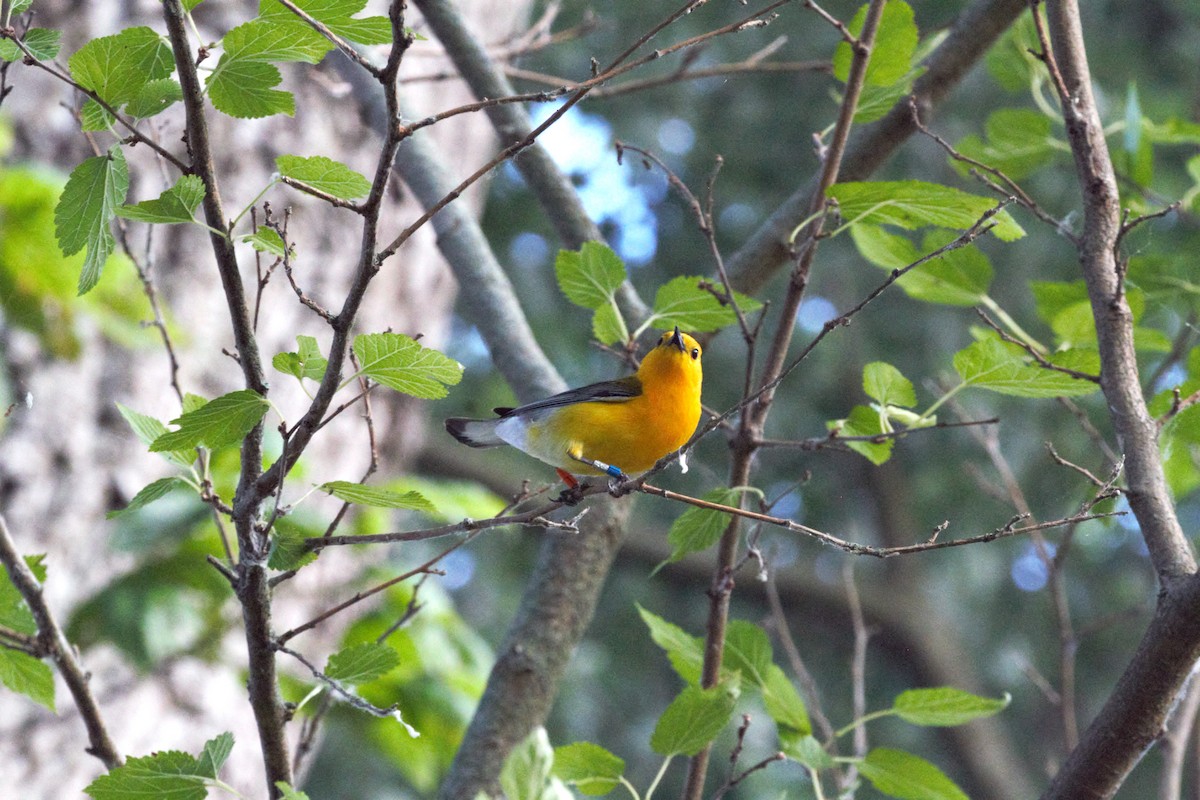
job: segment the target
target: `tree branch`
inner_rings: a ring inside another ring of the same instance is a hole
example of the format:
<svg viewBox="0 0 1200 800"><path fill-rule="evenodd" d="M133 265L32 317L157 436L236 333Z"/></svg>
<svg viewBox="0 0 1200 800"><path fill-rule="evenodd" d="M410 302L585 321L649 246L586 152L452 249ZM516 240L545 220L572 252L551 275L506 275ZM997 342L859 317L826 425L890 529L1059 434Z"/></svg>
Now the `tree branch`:
<svg viewBox="0 0 1200 800"><path fill-rule="evenodd" d="M98 706L89 686L89 675L77 659L75 648L67 639L45 600L40 583L18 552L3 515L0 515L0 561L6 569L10 579L26 603L35 620L38 630L37 647L52 659L71 693L88 733L89 745L87 752L97 758L110 770L122 765L123 759L110 738Z"/></svg>
<svg viewBox="0 0 1200 800"><path fill-rule="evenodd" d="M1043 31L1037 0L1032 3L1044 57L1057 89L1068 138L1074 156L1085 216L1078 254L1093 310L1101 359L1101 385L1118 438L1125 452L1129 504L1136 516L1161 586L1155 614L1115 689L1056 776L1043 798L1110 798L1161 731L1200 653L1200 582L1195 575L1197 562L1176 516L1162 469L1155 422L1149 415L1140 385L1132 332L1132 317L1123 289L1116 247L1122 230L1117 185L1093 93L1076 0L1059 0L1048 6L1049 42Z"/></svg>

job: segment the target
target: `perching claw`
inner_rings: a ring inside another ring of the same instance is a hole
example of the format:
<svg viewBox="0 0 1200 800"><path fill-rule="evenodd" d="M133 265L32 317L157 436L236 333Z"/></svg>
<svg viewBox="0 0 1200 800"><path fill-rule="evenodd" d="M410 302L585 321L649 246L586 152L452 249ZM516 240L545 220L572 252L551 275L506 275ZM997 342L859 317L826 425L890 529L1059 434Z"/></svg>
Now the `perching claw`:
<svg viewBox="0 0 1200 800"><path fill-rule="evenodd" d="M566 485L566 486L555 499L559 502L569 506L575 506L582 500L585 491L588 487L588 484L579 482L574 476L562 469L556 467L556 472Z"/></svg>

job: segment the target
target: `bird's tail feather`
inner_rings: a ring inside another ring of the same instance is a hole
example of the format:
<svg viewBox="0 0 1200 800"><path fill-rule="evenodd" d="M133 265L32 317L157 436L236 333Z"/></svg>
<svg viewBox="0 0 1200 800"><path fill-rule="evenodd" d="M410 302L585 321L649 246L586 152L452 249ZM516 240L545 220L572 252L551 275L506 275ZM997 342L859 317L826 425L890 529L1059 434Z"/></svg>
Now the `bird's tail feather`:
<svg viewBox="0 0 1200 800"><path fill-rule="evenodd" d="M461 418L447 418L445 422L445 428L453 437L464 444L474 447L489 447L496 446L506 443L496 434L496 425L499 419L487 420L480 420Z"/></svg>

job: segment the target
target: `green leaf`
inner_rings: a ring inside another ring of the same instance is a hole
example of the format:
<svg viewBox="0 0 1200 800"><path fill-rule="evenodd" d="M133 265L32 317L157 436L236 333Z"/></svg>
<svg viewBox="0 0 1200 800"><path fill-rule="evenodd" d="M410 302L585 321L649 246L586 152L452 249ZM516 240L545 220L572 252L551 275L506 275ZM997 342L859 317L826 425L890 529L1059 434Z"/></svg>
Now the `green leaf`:
<svg viewBox="0 0 1200 800"><path fill-rule="evenodd" d="M895 367L889 363L876 361L868 364L863 368L863 387L866 394L883 405L892 405L910 408L916 405L915 392L911 382Z"/></svg>
<svg viewBox="0 0 1200 800"><path fill-rule="evenodd" d="M22 41L36 60L43 61L52 61L57 55L60 48L61 31L42 28L30 28ZM0 60L11 62L22 59L24 54L13 41L4 38L0 43Z"/></svg>
<svg viewBox="0 0 1200 800"><path fill-rule="evenodd" d="M779 666L773 663L768 666L761 688L766 713L778 724L801 734L811 734L811 724L804 702L795 686Z"/></svg>
<svg viewBox="0 0 1200 800"><path fill-rule="evenodd" d="M879 411L858 404L852 408L848 418L841 420L827 421L827 429L838 431L840 436L876 436L885 433ZM890 457L894 444L894 439L886 438L879 441L842 441L847 447L865 457L877 466L887 461Z"/></svg>
<svg viewBox="0 0 1200 800"><path fill-rule="evenodd" d="M12 581L7 570L0 570L0 625L22 634L33 635L37 633L37 624L24 599ZM46 573L43 554L34 556L26 556L24 560L40 583L45 583Z"/></svg>
<svg viewBox="0 0 1200 800"><path fill-rule="evenodd" d="M126 29L117 34L96 38L86 44L69 59L68 64L71 76L82 86L93 91L110 105L117 107L136 98L148 81L169 77L175 67L172 49L155 31L145 26Z"/></svg>
<svg viewBox="0 0 1200 800"><path fill-rule="evenodd" d="M709 283L708 279L697 276L683 276L672 279L657 290L650 320L657 327L669 329L675 326L697 332L715 331L736 321L736 315L731 305L721 303L713 293L700 287L701 282ZM760 309L762 304L750 297L735 292L734 298L744 314Z"/></svg>
<svg viewBox="0 0 1200 800"><path fill-rule="evenodd" d="M139 89L137 93L125 106L125 112L131 116L139 118L146 118L156 115L175 103L183 99L183 93L180 85L176 80L169 78L160 78L148 81Z"/></svg>
<svg viewBox="0 0 1200 800"><path fill-rule="evenodd" d="M160 436L168 431L167 427L159 420L131 409L117 402L117 408L137 437L147 447ZM172 452L168 450L162 454L173 463L184 468L189 468L196 459L196 453L191 449Z"/></svg>
<svg viewBox="0 0 1200 800"><path fill-rule="evenodd" d="M703 639L688 634L681 628L648 611L639 605L638 612L649 630L653 641L666 653L673 667L683 680L694 685L699 683L703 667L704 653L704 644Z"/></svg>
<svg viewBox="0 0 1200 800"><path fill-rule="evenodd" d="M144 507L168 494L175 489L190 487L186 480L176 476L170 476L156 480L139 490L124 508L107 512L106 519L112 519L122 516Z"/></svg>
<svg viewBox="0 0 1200 800"><path fill-rule="evenodd" d="M855 124L864 124L878 120L887 114L897 103L911 95L914 81L927 71L926 67L920 66L913 68L898 81L886 86L867 84L863 87L855 112L853 120Z"/></svg>
<svg viewBox="0 0 1200 800"><path fill-rule="evenodd" d="M772 647L765 631L758 626L744 620L731 620L727 626L723 657L723 670L741 673L742 677L756 687L761 687L765 682L765 675L772 663Z"/></svg>
<svg viewBox="0 0 1200 800"><path fill-rule="evenodd" d="M239 241L248 243L257 251L277 256L281 258L286 255L286 246L282 238L274 229L263 227L252 233L242 236Z"/></svg>
<svg viewBox="0 0 1200 800"><path fill-rule="evenodd" d="M1012 698L1007 695L999 699L978 696L952 687L933 688L909 690L901 693L894 701L892 708L903 720L915 725L945 727L960 725L978 718L991 716L1006 708Z"/></svg>
<svg viewBox="0 0 1200 800"><path fill-rule="evenodd" d="M367 0L296 0L293 4L323 24L336 34L352 42L367 45L390 44L392 40L390 21L384 16L353 18L367 6ZM308 27L294 13L275 0L261 0L259 9L260 19Z"/></svg>
<svg viewBox="0 0 1200 800"><path fill-rule="evenodd" d="M942 227L962 231L968 229L997 204L992 198L973 195L951 187L919 181L841 182L829 188L829 196L838 201L842 217L851 225L865 223L893 225L910 230L928 226ZM992 233L1004 242L1024 237L1024 231L1005 209L992 217Z"/></svg>
<svg viewBox="0 0 1200 800"><path fill-rule="evenodd" d="M933 764L919 757L903 751L885 748L877 748L870 751L859 765L860 772L882 793L903 800L969 800L966 794Z"/></svg>
<svg viewBox="0 0 1200 800"><path fill-rule="evenodd" d="M194 212L205 196L205 189L202 179L193 175L185 175L180 177L176 184L161 194L159 198L144 201L131 205L118 206L115 210L117 216L144 222L169 224L178 223L189 223L194 221Z"/></svg>
<svg viewBox="0 0 1200 800"><path fill-rule="evenodd" d="M232 733L224 732L205 743L197 763L197 772L211 779L215 779L220 769L228 758L234 745L234 738Z"/></svg>
<svg viewBox="0 0 1200 800"><path fill-rule="evenodd" d="M670 556L656 567L652 574L656 573L665 565L679 561L690 553L706 550L717 542L728 524L730 517L729 513L691 506L685 509L671 526L668 535L668 540L672 548ZM741 490L719 488L710 491L703 496L705 500L723 505L737 506Z"/></svg>
<svg viewBox="0 0 1200 800"><path fill-rule="evenodd" d="M204 800L208 793L196 759L189 754L178 751L165 751L146 756L129 758L124 765L116 768L94 780L84 791L95 800L130 800L134 798L153 798L157 800Z"/></svg>
<svg viewBox="0 0 1200 800"><path fill-rule="evenodd" d="M974 343L956 354L953 360L955 369L966 384L1007 395L1031 398L1049 398L1089 394L1099 389L1098 384L1072 377L1064 373L1028 364L1020 348L1009 346L995 338L990 337Z"/></svg>
<svg viewBox="0 0 1200 800"><path fill-rule="evenodd" d="M551 771L554 755L554 751L549 742L545 729L539 726L520 744L515 748L506 760L500 775L500 785L507 800L544 800L547 783L552 780Z"/></svg>
<svg viewBox="0 0 1200 800"><path fill-rule="evenodd" d="M283 781L278 781L274 784L281 793L283 800L311 800L305 792L294 789L290 785Z"/></svg>
<svg viewBox="0 0 1200 800"><path fill-rule="evenodd" d="M301 182L317 190L341 199L349 200L367 195L371 188L371 182L359 173L338 162L323 156L305 157L290 155L281 155L276 158L276 163L281 175Z"/></svg>
<svg viewBox="0 0 1200 800"><path fill-rule="evenodd" d="M780 735L781 750L786 756L812 770L819 771L832 768L837 764L832 757L826 752L820 742L810 734L799 735L792 732L782 731Z"/></svg>
<svg viewBox="0 0 1200 800"><path fill-rule="evenodd" d="M55 712L55 690L52 670L48 664L23 652L6 648L0 646L0 682L10 690L26 696L50 710Z"/></svg>
<svg viewBox="0 0 1200 800"><path fill-rule="evenodd" d="M910 71L919 36L912 8L902 0L893 0L885 5L880 21L865 78L867 85L888 86L902 79ZM845 83L848 79L853 53L851 46L843 40L838 46L834 53L833 68L835 77ZM868 8L864 4L847 26L853 37L861 34Z"/></svg>
<svg viewBox="0 0 1200 800"><path fill-rule="evenodd" d="M417 491L396 492L381 488L345 481L335 481L322 484L318 488L346 502L354 504L383 508L391 508L435 512L434 506Z"/></svg>
<svg viewBox="0 0 1200 800"><path fill-rule="evenodd" d="M985 141L974 135L966 136L954 146L959 153L1000 171L1013 180L1021 180L1053 160L1060 147L1052 135L1050 118L1040 112L1028 109L999 109L989 115L985 125ZM962 174L967 174L972 167L964 162L948 157L951 165Z"/></svg>
<svg viewBox="0 0 1200 800"><path fill-rule="evenodd" d="M571 302L584 308L597 309L609 302L626 277L626 267L614 251L599 242L584 242L579 251L560 250L554 264L559 287Z"/></svg>
<svg viewBox="0 0 1200 800"><path fill-rule="evenodd" d="M275 89L282 79L279 69L271 64L248 61L234 61L225 65L221 72L212 74L206 85L209 97L216 109L232 117L245 119L260 118L282 113L293 117L295 113L295 99L291 93Z"/></svg>
<svg viewBox="0 0 1200 800"><path fill-rule="evenodd" d="M150 452L174 451L203 446L213 450L239 443L259 423L270 405L265 398L251 390L239 390L214 399L195 410L183 414L171 422L180 426L178 430L166 432L150 444Z"/></svg>
<svg viewBox="0 0 1200 800"><path fill-rule="evenodd" d="M361 373L383 385L409 395L425 399L437 399L447 395L446 386L457 384L461 380L463 368L460 363L435 350L424 347L410 337L392 333L375 333L356 336L353 343L353 350L360 364Z"/></svg>
<svg viewBox="0 0 1200 800"><path fill-rule="evenodd" d="M286 374L292 375L298 379L306 378L316 381L322 380L325 374L327 366L327 359L322 355L317 341L314 337L305 335L297 335L298 348L296 352L279 353L273 357L272 364L275 369Z"/></svg>
<svg viewBox="0 0 1200 800"><path fill-rule="evenodd" d="M87 252L79 281L78 293L82 295L94 288L99 279L102 267L114 248L115 240L111 230L111 223L118 205L123 201L129 186L128 168L120 145L115 143L105 155L88 158L73 170L55 209L55 225L57 238L64 255L70 256L85 248Z"/></svg>
<svg viewBox="0 0 1200 800"><path fill-rule="evenodd" d="M667 708L659 719L649 743L654 751L665 756L682 755L693 756L712 741L728 723L733 712L738 694L736 686L730 683L724 682L707 690L692 685L686 686Z"/></svg>
<svg viewBox="0 0 1200 800"><path fill-rule="evenodd" d="M602 344L610 344L627 341L629 337L628 329L614 301L610 300L596 309L593 315L592 325L594 338Z"/></svg>
<svg viewBox="0 0 1200 800"><path fill-rule="evenodd" d="M286 518L281 518L276 520L271 538L271 545L268 558L268 567L273 570L284 571L299 569L317 559L318 553L308 548L307 541L312 535L310 531Z"/></svg>
<svg viewBox="0 0 1200 800"><path fill-rule="evenodd" d="M765 631L760 627L744 620L732 620L727 627L722 672L728 674L739 673L744 682L748 682L762 693L765 709L777 723L802 733L811 732L811 725L803 701L787 676L773 661L772 647Z"/></svg>
<svg viewBox="0 0 1200 800"><path fill-rule="evenodd" d="M554 752L552 773L563 781L574 785L584 794L591 796L604 796L617 787L624 772L625 761L599 745L588 742L578 742L556 748Z"/></svg>
<svg viewBox="0 0 1200 800"><path fill-rule="evenodd" d="M920 301L957 306L975 306L982 302L991 283L993 272L989 261L979 249L974 247L961 247L947 252L936 258L910 270L897 281L908 296ZM850 228L851 236L860 254L871 263L888 271L906 268L920 257L917 249L909 239L873 224L855 224ZM921 252L929 253L947 244L956 237L948 230L933 230L925 236Z"/></svg>
<svg viewBox="0 0 1200 800"><path fill-rule="evenodd" d="M378 679L400 665L400 658L396 650L386 644L378 642L367 642L349 646L330 656L324 672L327 677L340 682L350 684L366 683Z"/></svg>
<svg viewBox="0 0 1200 800"><path fill-rule="evenodd" d="M1033 54L1041 51L1031 14L1026 12L1020 15L999 40L987 53L985 59L987 70L1004 90L1015 93L1029 91L1042 81L1045 74L1045 66Z"/></svg>

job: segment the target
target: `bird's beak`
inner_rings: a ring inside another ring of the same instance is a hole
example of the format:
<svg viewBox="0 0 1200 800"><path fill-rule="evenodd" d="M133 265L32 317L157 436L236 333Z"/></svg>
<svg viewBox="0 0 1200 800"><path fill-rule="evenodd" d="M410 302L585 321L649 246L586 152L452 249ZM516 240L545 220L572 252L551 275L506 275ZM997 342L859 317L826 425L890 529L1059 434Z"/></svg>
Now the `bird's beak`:
<svg viewBox="0 0 1200 800"><path fill-rule="evenodd" d="M674 331L671 337L668 341L668 343L675 346L682 352L687 350L678 326L675 326Z"/></svg>

